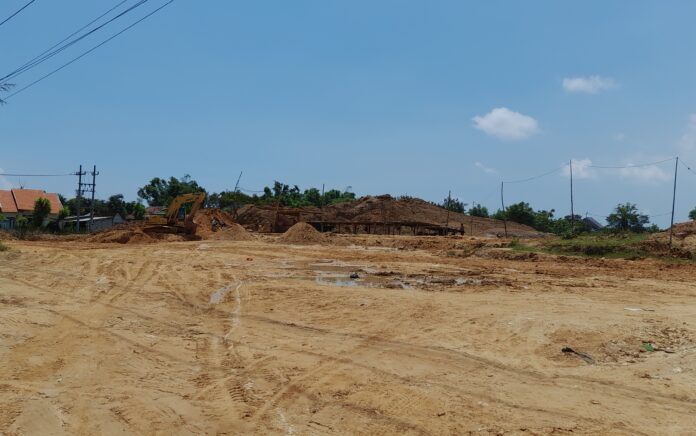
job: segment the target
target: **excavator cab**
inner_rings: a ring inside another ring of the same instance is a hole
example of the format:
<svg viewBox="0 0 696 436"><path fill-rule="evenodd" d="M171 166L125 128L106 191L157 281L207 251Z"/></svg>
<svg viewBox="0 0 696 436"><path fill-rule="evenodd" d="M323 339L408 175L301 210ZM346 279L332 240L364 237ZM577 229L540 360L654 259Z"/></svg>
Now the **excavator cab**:
<svg viewBox="0 0 696 436"><path fill-rule="evenodd" d="M175 197L169 205L164 215L147 217L144 232L170 233L178 233L195 234L196 230L196 225L193 219L196 213L202 206L206 198L206 194L202 192L185 194ZM187 214L187 206L191 206L190 207Z"/></svg>

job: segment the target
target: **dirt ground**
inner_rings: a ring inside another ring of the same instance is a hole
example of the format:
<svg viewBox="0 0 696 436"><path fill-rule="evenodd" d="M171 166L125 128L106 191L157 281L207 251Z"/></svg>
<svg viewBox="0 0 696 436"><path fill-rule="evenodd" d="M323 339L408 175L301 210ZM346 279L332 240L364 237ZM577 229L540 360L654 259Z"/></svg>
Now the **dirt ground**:
<svg viewBox="0 0 696 436"><path fill-rule="evenodd" d="M482 239L463 238L443 245L417 238L365 236L334 245L289 245L267 235L251 241L201 241L146 244L102 244L86 242L8 241L0 260L0 434L490 434L696 434L696 270L692 264L574 258L512 252ZM567 346L584 355L561 352Z"/></svg>

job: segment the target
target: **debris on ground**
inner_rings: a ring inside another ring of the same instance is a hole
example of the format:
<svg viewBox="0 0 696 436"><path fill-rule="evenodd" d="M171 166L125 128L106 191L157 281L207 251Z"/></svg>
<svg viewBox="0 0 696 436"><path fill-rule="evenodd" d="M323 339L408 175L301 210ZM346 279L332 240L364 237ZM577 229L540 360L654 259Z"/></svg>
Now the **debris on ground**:
<svg viewBox="0 0 696 436"><path fill-rule="evenodd" d="M587 353L576 351L569 347L565 347L560 350L564 353L573 354L580 358L589 364L594 364L595 362L593 358L589 355Z"/></svg>

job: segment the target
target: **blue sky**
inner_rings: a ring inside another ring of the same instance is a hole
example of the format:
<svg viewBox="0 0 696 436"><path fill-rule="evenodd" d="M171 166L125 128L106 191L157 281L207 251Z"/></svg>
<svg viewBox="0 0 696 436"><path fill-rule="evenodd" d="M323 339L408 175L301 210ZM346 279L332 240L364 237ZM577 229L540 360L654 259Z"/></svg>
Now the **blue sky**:
<svg viewBox="0 0 696 436"><path fill-rule="evenodd" d="M240 170L244 189L259 189L276 179L303 186L351 187L357 194L406 194L439 201L450 191L462 200L498 208L500 181L521 179L547 172L574 158L576 213L607 214L617 202L632 201L648 214L659 215L671 209L673 162L647 167L609 170L595 169L588 165L621 165L658 161L678 155L696 166L696 26L696 3L689 1L533 1L271 1L176 0L159 13L64 70L12 98L0 110L0 169L15 173L71 172L80 164L99 166L98 196L121 193L134 200L137 189L153 177L190 174L211 192L233 188ZM10 72L119 2L86 0L37 1L0 28L0 75ZM506 185L506 202L529 201L533 207L569 212L568 179L565 170L527 183ZM150 0L135 11L45 63L12 80L17 90L77 55L164 2ZM681 222L696 204L696 175L680 168L676 219ZM22 185L72 195L75 178L48 179L5 177L0 186ZM0 7L0 19L22 6L26 0L5 0ZM668 224L668 217L656 217L653 222Z"/></svg>

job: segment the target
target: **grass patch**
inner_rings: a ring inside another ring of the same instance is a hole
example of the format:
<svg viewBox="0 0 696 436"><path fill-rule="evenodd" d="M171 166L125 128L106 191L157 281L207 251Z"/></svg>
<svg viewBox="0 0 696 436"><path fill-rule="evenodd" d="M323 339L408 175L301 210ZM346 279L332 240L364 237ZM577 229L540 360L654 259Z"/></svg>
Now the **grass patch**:
<svg viewBox="0 0 696 436"><path fill-rule="evenodd" d="M9 250L9 248L0 241L0 252L3 252Z"/></svg>
<svg viewBox="0 0 696 436"><path fill-rule="evenodd" d="M648 237L648 234L641 234L632 233L628 234L604 235L584 235L571 239L567 239L550 241L544 244L544 248L556 254L579 254L593 257L624 258L646 257L652 255L643 244Z"/></svg>
<svg viewBox="0 0 696 436"><path fill-rule="evenodd" d="M677 254L655 248L648 240L650 234L644 233L627 233L623 234L595 234L583 235L570 239L558 239L540 242L539 245L526 245L517 240L513 240L509 246L515 252L534 252L559 255L615 259L629 259L656 258L669 263L693 263L691 256L681 257Z"/></svg>

